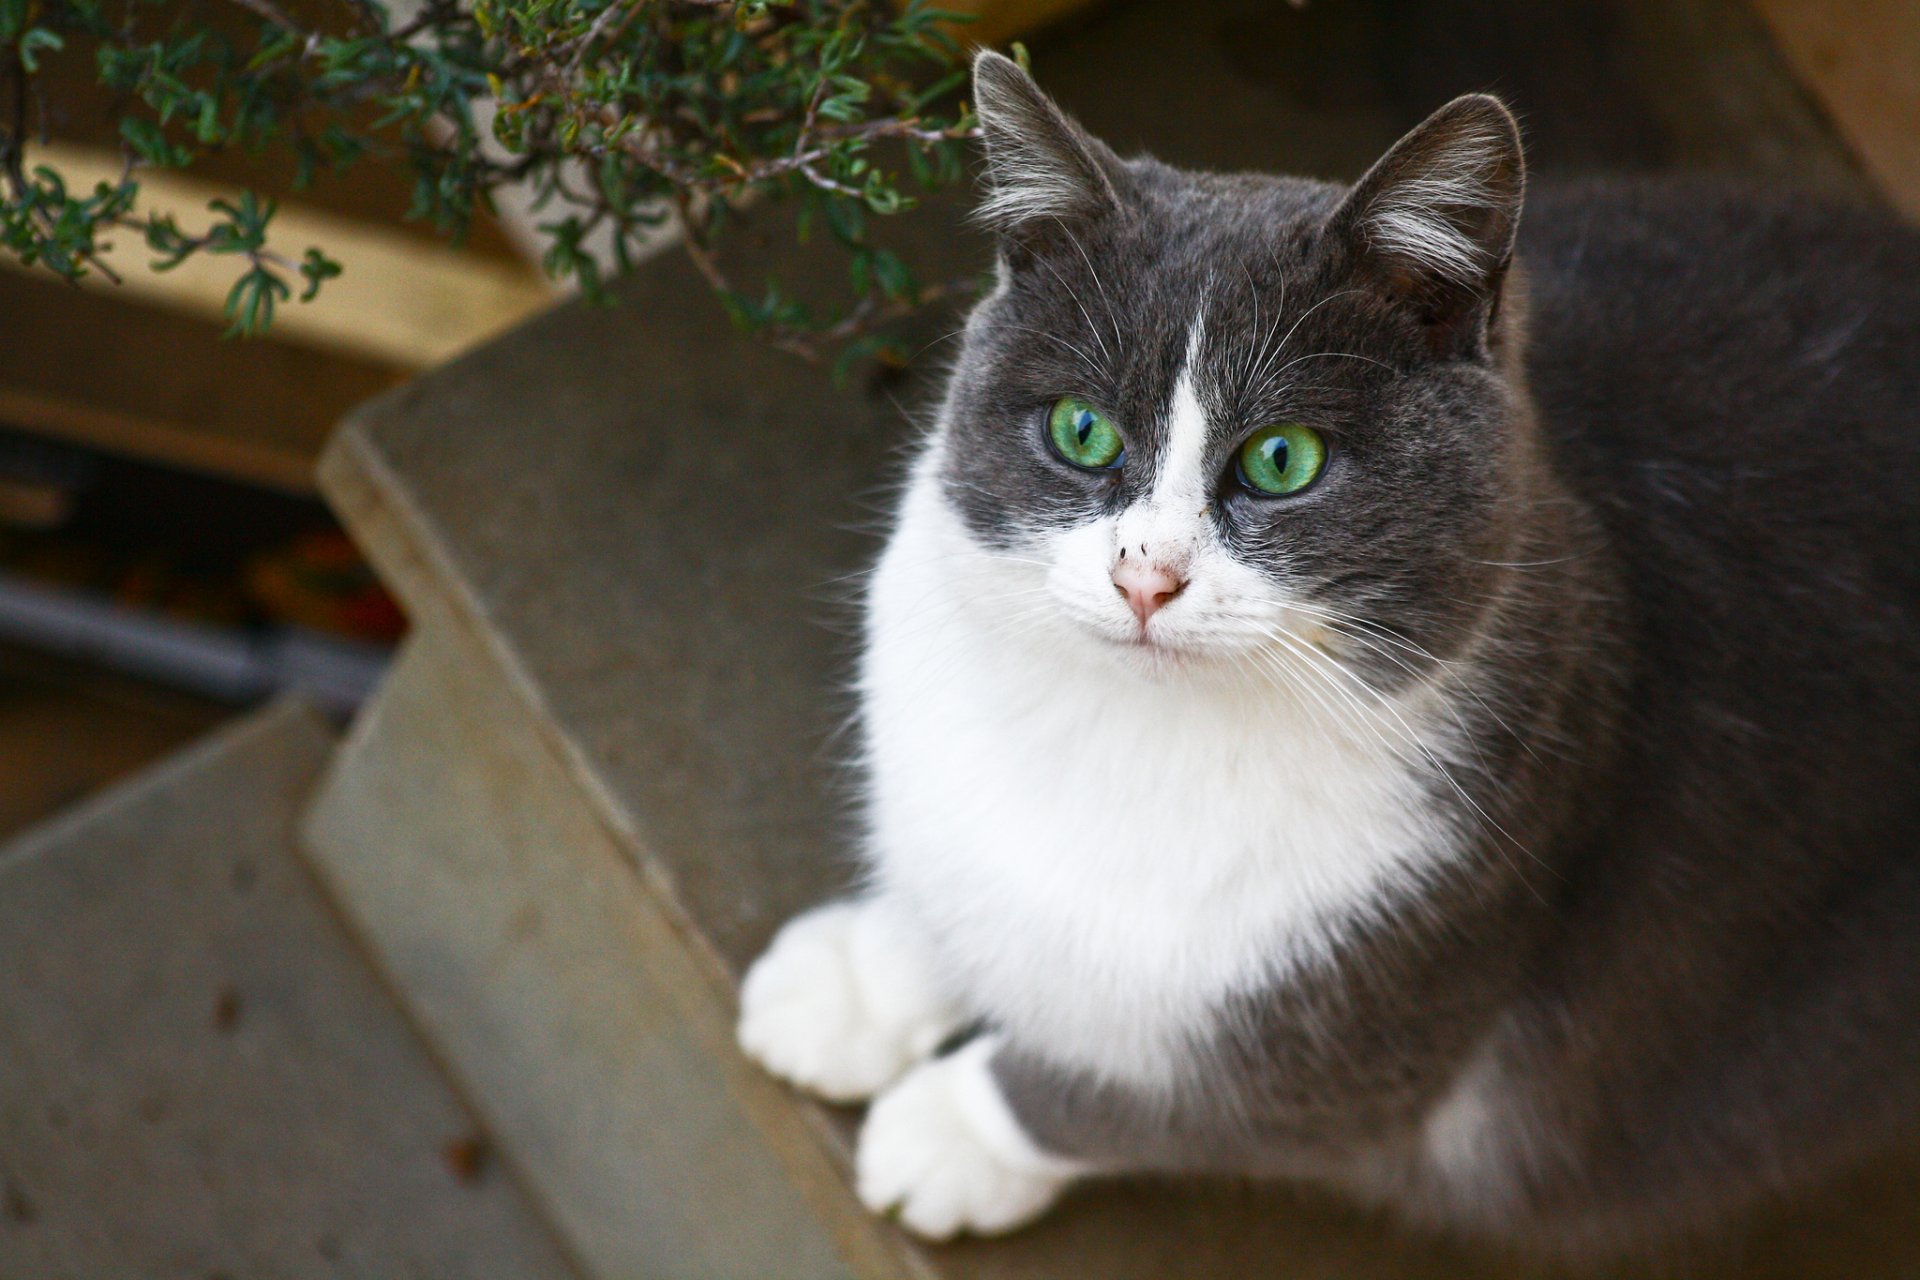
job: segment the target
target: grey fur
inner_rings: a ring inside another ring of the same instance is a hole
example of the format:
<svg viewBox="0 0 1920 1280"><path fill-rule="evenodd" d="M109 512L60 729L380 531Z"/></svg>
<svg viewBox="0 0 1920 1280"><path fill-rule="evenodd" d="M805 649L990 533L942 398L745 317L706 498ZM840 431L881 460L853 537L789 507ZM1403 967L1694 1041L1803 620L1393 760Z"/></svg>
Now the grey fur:
<svg viewBox="0 0 1920 1280"><path fill-rule="evenodd" d="M1196 315L1206 317L1196 379L1215 428L1218 531L1245 562L1399 640L1394 649L1344 654L1380 689L1420 677L1450 680L1469 739L1431 793L1474 855L1350 937L1333 960L1217 1015L1195 1082L1174 1097L1134 1096L1006 1051L994 1068L1018 1116L1043 1145L1115 1167L1249 1171L1323 1178L1437 1224L1545 1245L1646 1244L1699 1228L1855 1158L1920 1110L1920 332L1920 237L1876 213L1699 185L1596 186L1535 199L1514 253L1524 171L1511 118L1492 98L1461 98L1411 135L1353 189L1281 177L1182 173L1145 157L1122 162L1060 115L1010 62L983 56L978 75L991 155L1066 156L1080 195L1024 217L1001 195L1002 287L974 312L949 397L952 501L976 536L997 545L1131 501L1152 479L1159 421ZM1230 452L1251 429L1280 418L1314 422L1334 443L1322 482L1283 502L1246 495L1227 476ZM1065 391L1092 396L1134 431L1125 469L1096 475L1061 463L1042 442L1044 407ZM1454 196L1428 207L1470 252L1422 257L1416 237L1381 235L1378 208L1423 180ZM1446 1115L1454 1157L1435 1157L1434 1117Z"/></svg>

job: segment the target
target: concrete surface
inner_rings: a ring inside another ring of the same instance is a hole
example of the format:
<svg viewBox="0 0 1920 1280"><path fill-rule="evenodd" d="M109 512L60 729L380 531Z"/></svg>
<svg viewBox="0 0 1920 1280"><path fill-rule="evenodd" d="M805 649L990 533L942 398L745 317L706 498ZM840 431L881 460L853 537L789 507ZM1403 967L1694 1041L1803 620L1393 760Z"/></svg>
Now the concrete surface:
<svg viewBox="0 0 1920 1280"><path fill-rule="evenodd" d="M305 710L285 705L246 720L0 850L0 1127L0 1276L21 1280L189 1280L318 1277L570 1277L573 1271L291 850L293 822L332 744L329 731Z"/></svg>
<svg viewBox="0 0 1920 1280"><path fill-rule="evenodd" d="M733 1053L725 983L636 876L622 845L607 829L485 648L453 621L415 611L415 631L386 686L339 753L305 825L306 847L321 877L350 908L380 967L401 991L502 1147L512 1152L544 1209L594 1275L662 1280L840 1280L854 1273L889 1274L891 1263L875 1242L843 1252L806 1189L838 1185L817 1138L776 1087ZM840 1227L866 1226L842 1205Z"/></svg>

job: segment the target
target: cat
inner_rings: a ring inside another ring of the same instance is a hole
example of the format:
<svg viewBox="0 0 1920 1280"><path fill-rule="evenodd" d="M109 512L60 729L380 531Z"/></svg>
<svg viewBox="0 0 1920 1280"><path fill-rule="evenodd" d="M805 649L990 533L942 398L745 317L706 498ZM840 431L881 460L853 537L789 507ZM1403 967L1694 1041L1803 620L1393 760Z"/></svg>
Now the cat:
<svg viewBox="0 0 1920 1280"><path fill-rule="evenodd" d="M1680 181L1585 186L1530 201L1516 121L1495 97L1460 97L1408 134L1355 184L1195 173L1117 155L1070 120L1013 61L984 52L973 71L998 283L971 313L935 427L919 446L867 598L860 678L868 874L859 893L791 920L743 980L739 1043L770 1071L832 1101L871 1100L855 1158L859 1196L927 1238L1006 1231L1034 1219L1077 1179L1135 1172L1218 1172L1316 1180L1440 1229L1551 1248L1640 1247L1704 1229L1864 1153L1920 1110L1920 237L1875 212Z"/></svg>

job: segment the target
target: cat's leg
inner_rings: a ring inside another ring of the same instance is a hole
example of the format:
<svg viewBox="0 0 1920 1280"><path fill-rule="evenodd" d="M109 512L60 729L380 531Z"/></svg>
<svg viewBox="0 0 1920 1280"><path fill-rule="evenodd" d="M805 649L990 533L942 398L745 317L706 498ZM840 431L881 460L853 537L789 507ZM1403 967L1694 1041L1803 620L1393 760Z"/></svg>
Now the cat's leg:
<svg viewBox="0 0 1920 1280"><path fill-rule="evenodd" d="M904 1225L922 1235L942 1240L964 1232L995 1234L1018 1228L1043 1214L1074 1181L1091 1175L1153 1170L1245 1169L1250 1138L1228 1096L1230 1084L1181 1091L1134 1088L1105 1083L1014 1050L994 1034L984 1034L953 1053L919 1065L874 1101L861 1134L857 1153L858 1189L863 1202L875 1212L895 1212Z"/></svg>
<svg viewBox="0 0 1920 1280"><path fill-rule="evenodd" d="M962 1025L962 1018L940 989L933 963L910 920L884 896L869 896L827 904L790 920L749 970L743 983L737 1035L742 1049L772 1073L833 1102L856 1102L873 1096L935 1050Z"/></svg>
<svg viewBox="0 0 1920 1280"><path fill-rule="evenodd" d="M1044 1213L1072 1181L1093 1169L1087 1163L1042 1150L1014 1113L995 1074L996 1036L982 1035L951 1054L920 1064L874 1101L860 1135L857 1154L858 1195L876 1213L895 1212L904 1226L929 1239L947 1239L964 1232L996 1235L1022 1226Z"/></svg>

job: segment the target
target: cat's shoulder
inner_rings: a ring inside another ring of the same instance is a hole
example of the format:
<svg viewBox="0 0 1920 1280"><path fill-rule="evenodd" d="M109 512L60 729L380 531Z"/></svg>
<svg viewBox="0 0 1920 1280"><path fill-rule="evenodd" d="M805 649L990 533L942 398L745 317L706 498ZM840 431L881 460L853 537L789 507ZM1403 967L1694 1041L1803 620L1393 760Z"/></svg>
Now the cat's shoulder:
<svg viewBox="0 0 1920 1280"><path fill-rule="evenodd" d="M1835 250L1868 247L1875 256L1920 253L1920 233L1884 207L1862 199L1746 177L1695 172L1691 174L1623 176L1538 182L1529 192L1520 238L1521 250L1541 263L1563 264L1597 248L1611 251L1630 250L1645 260L1689 259L1732 253L1757 255L1754 263L1786 267Z"/></svg>
<svg viewBox="0 0 1920 1280"><path fill-rule="evenodd" d="M1533 297L1548 309L1581 301L1580 314L1624 309L1670 318L1748 312L1764 302L1785 306L1782 318L1830 307L1860 307L1870 303L1920 300L1920 232L1883 207L1860 200L1743 178L1711 175L1615 177L1568 183L1543 182L1530 192L1518 242ZM1920 310L1878 307L1891 319L1915 319Z"/></svg>
<svg viewBox="0 0 1920 1280"><path fill-rule="evenodd" d="M1805 427L1822 423L1835 448L1867 449L1908 461L1915 455L1908 432L1889 429L1908 420L1920 398L1920 233L1886 210L1868 204L1723 178L1675 177L1544 185L1530 197L1519 248L1526 280L1530 380L1554 430L1562 436L1605 424L1604 438L1652 455L1674 448L1738 451L1804 438Z"/></svg>

